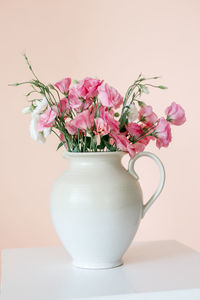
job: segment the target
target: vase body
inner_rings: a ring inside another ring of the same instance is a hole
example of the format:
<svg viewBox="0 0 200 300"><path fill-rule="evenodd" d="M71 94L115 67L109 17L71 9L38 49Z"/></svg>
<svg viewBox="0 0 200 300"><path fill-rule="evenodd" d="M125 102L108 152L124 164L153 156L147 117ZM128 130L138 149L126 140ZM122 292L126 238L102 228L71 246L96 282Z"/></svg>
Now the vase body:
<svg viewBox="0 0 200 300"><path fill-rule="evenodd" d="M62 243L67 251L71 256L73 260L73 264L78 267L96 269L117 267L122 264L122 257L132 241L135 235L142 217L143 209L142 191L138 181L122 166L121 161L123 153L117 152L99 152L95 153L66 153L66 157L69 162L65 172L56 180L51 190L50 205L53 222L57 233Z"/></svg>

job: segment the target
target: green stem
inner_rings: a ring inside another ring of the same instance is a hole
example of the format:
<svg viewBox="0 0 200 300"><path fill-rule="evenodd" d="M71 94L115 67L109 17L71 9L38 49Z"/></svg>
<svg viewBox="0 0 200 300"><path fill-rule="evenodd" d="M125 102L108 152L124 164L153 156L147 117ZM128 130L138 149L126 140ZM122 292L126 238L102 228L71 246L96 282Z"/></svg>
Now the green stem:
<svg viewBox="0 0 200 300"><path fill-rule="evenodd" d="M159 121L157 120L149 129L145 134L139 136L138 140L137 138L134 144L143 139L145 137L153 135L151 134L148 135L148 133L156 127L156 123Z"/></svg>
<svg viewBox="0 0 200 300"><path fill-rule="evenodd" d="M78 137L77 135L78 139L78 150L80 153L79 143L80 145L80 130L78 130Z"/></svg>
<svg viewBox="0 0 200 300"><path fill-rule="evenodd" d="M70 139L71 138L67 137L66 132L66 130L63 130L63 127L61 123L60 125L60 121L57 117L55 122L56 124L56 128L62 132L65 138L69 151L71 151L71 145L72 147L71 143Z"/></svg>
<svg viewBox="0 0 200 300"><path fill-rule="evenodd" d="M24 55L25 59L28 65L30 70L35 78L39 81L37 77L32 68L31 64L30 64L27 56L26 55L25 53Z"/></svg>
<svg viewBox="0 0 200 300"><path fill-rule="evenodd" d="M59 138L61 142L63 142L57 133L52 129L51 129L54 134ZM69 148L66 147L65 142L64 145L67 151L68 151ZM67 142L67 141L66 140L66 142ZM67 143L67 145L68 145L68 144Z"/></svg>
<svg viewBox="0 0 200 300"><path fill-rule="evenodd" d="M86 148L87 136L87 130L85 130L84 144L84 152L86 152Z"/></svg>

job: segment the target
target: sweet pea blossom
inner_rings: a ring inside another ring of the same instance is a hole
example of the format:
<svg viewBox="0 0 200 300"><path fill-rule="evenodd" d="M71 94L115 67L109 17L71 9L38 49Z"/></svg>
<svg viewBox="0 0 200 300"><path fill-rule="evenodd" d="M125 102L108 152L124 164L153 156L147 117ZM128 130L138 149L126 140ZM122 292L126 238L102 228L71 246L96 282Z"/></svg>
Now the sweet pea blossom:
<svg viewBox="0 0 200 300"><path fill-rule="evenodd" d="M77 127L76 127L72 124L72 120L69 120L71 121L67 121L65 124L65 127L70 135L75 135L76 134L78 130L77 131Z"/></svg>
<svg viewBox="0 0 200 300"><path fill-rule="evenodd" d="M134 145L136 152L140 152L144 151L145 147L149 144L150 139L153 139L150 137L144 135L141 139L142 132L141 128L137 123L131 122L133 123L129 123L125 126L129 134L139 140L135 142Z"/></svg>
<svg viewBox="0 0 200 300"><path fill-rule="evenodd" d="M76 87L71 87L73 88L70 88L68 96L69 101L71 108L76 109L74 110L79 110L81 109L83 105L83 100L82 102L80 98L79 100L79 95L77 90Z"/></svg>
<svg viewBox="0 0 200 300"><path fill-rule="evenodd" d="M54 85L62 94L66 94L68 93L71 82L71 78L64 78L64 79L54 84Z"/></svg>
<svg viewBox="0 0 200 300"><path fill-rule="evenodd" d="M143 152L148 144L149 144L150 140L151 139L147 136L148 137L144 137L138 141L134 144L136 151L137 152Z"/></svg>
<svg viewBox="0 0 200 300"><path fill-rule="evenodd" d="M98 87L102 84L103 80L102 82L101 80L88 77L86 77L86 78L78 82L77 86L76 87L79 97L85 99L85 100L88 99L97 97L98 93Z"/></svg>
<svg viewBox="0 0 200 300"><path fill-rule="evenodd" d="M113 138L118 149L125 152L128 152L131 157L132 157L136 154L136 150L134 145L130 143L126 136L122 134L120 134L112 133L111 137Z"/></svg>
<svg viewBox="0 0 200 300"><path fill-rule="evenodd" d="M178 104L175 103L175 102L171 102L173 103L168 107L166 108L165 113L167 116L167 121L168 121L174 125L180 125L184 124L186 120L185 113L184 109Z"/></svg>
<svg viewBox="0 0 200 300"><path fill-rule="evenodd" d="M155 129L156 141L156 146L160 149L162 147L168 147L168 146L172 139L170 124L166 121L164 117L160 118L157 125Z"/></svg>
<svg viewBox="0 0 200 300"><path fill-rule="evenodd" d="M101 85L102 81L88 77L80 81L76 85L69 89L69 101L71 108L75 109L77 111L81 111L84 107L84 110L88 108L92 103L92 98L96 97L98 93L98 87Z"/></svg>
<svg viewBox="0 0 200 300"><path fill-rule="evenodd" d="M137 108L135 104L131 104L129 108L128 117L128 122L130 123L135 121L136 119L137 121L138 116L138 112Z"/></svg>
<svg viewBox="0 0 200 300"><path fill-rule="evenodd" d="M141 128L137 123L133 122L132 123L128 123L125 127L126 127L126 129L131 136L139 137L141 134Z"/></svg>
<svg viewBox="0 0 200 300"><path fill-rule="evenodd" d="M30 127L29 128L31 137L35 140L41 142L39 143L43 143L46 141L46 137L50 134L51 128L46 128L48 127L42 128L39 132L38 129L38 124L40 119L41 113L42 113L46 110L48 106L48 102L45 96L42 100L42 101L37 100L35 103L37 105L35 109L33 110L32 115L32 119L30 123Z"/></svg>
<svg viewBox="0 0 200 300"><path fill-rule="evenodd" d="M99 135L103 136L108 134L110 130L109 126L107 122L101 118L96 118L95 120L96 130L93 132L97 135Z"/></svg>
<svg viewBox="0 0 200 300"><path fill-rule="evenodd" d="M46 110L48 106L48 102L45 96L42 100L43 101L38 101L37 99L36 103L36 107L33 112L33 114L38 114L42 113Z"/></svg>
<svg viewBox="0 0 200 300"><path fill-rule="evenodd" d="M158 118L156 114L153 111L152 107L148 105L144 105L146 106L142 106L139 111L139 120L144 123L149 125L154 123L156 122Z"/></svg>
<svg viewBox="0 0 200 300"><path fill-rule="evenodd" d="M43 114L39 115L39 118L37 126L37 130L39 131L43 131L44 129L52 126L54 122L56 117L57 117L57 112L52 109L53 108L48 108Z"/></svg>
<svg viewBox="0 0 200 300"><path fill-rule="evenodd" d="M57 104L60 114L61 115L63 114L61 113L65 113L68 114L70 110L71 109L67 99L65 96L64 98L60 100Z"/></svg>
<svg viewBox="0 0 200 300"><path fill-rule="evenodd" d="M112 87L105 83L103 83L98 87L98 91L99 93L98 98L102 104L104 106L109 107L113 107L116 109L120 107L120 106L123 102L123 98L116 89Z"/></svg>
<svg viewBox="0 0 200 300"><path fill-rule="evenodd" d="M100 145L101 139L100 137L108 134L110 130L110 128L107 122L101 118L96 118L95 121L96 130L94 131L92 132L94 132L97 145Z"/></svg>
<svg viewBox="0 0 200 300"><path fill-rule="evenodd" d="M39 114L32 114L32 119L30 123L30 127L29 128L31 137L36 141L38 141L43 144L46 140L46 137L50 134L51 128L43 128L43 130L41 132L37 130L38 123L40 116Z"/></svg>
<svg viewBox="0 0 200 300"><path fill-rule="evenodd" d="M71 125L72 125L77 128L79 129L86 130L91 129L91 128L93 125L94 121L93 117L90 113L89 110L86 110L76 115L76 117L72 120Z"/></svg>
<svg viewBox="0 0 200 300"><path fill-rule="evenodd" d="M119 121L115 120L113 116L114 112L112 110L110 111L105 107L100 107L100 117L107 123L109 127L111 132L119 132Z"/></svg>

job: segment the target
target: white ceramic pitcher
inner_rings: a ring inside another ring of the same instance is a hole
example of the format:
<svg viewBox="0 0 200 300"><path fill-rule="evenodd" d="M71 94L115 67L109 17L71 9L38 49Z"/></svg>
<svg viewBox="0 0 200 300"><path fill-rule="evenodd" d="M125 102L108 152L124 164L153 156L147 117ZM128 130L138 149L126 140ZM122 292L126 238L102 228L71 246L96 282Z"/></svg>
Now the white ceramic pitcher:
<svg viewBox="0 0 200 300"><path fill-rule="evenodd" d="M52 188L50 205L53 222L58 235L68 253L72 256L74 265L83 268L99 269L116 267L122 264L122 257L132 241L137 231L141 219L162 191L165 179L165 173L163 165L158 157L149 152L141 152L137 154L129 162L128 172L122 165L121 160L124 154L123 152L106 152L74 153L66 152L65 156L69 160L69 164L66 170L55 182ZM134 167L135 160L143 156L151 157L157 164L160 170L160 182L158 188L148 202L144 206L141 188Z"/></svg>

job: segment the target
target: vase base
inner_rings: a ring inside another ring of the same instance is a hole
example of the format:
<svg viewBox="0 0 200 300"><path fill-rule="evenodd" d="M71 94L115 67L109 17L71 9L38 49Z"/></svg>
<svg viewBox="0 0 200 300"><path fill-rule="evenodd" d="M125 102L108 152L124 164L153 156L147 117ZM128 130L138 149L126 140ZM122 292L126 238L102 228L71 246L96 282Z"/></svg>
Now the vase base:
<svg viewBox="0 0 200 300"><path fill-rule="evenodd" d="M87 269L94 269L92 270L98 269L96 270L105 269L109 269L118 267L124 264L123 263L120 259L119 261L104 263L85 263L74 261L73 262L73 266L78 267L76 268Z"/></svg>

